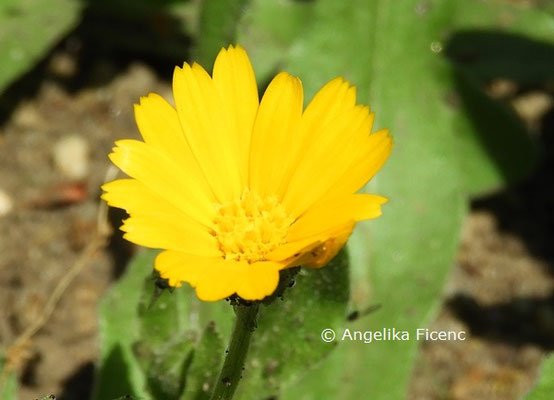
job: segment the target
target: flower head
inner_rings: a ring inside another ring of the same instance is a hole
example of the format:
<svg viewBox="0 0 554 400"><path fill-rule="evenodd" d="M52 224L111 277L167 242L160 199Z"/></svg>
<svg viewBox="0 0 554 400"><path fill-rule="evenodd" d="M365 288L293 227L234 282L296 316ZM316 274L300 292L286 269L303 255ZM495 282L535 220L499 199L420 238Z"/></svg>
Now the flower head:
<svg viewBox="0 0 554 400"><path fill-rule="evenodd" d="M374 116L367 106L356 105L356 89L339 77L324 85L304 111L302 86L299 79L282 72L273 78L260 103L254 73L244 48L231 46L220 52L215 62L212 77L197 63L175 69L173 83L174 107L156 93L143 97L135 108L136 121L144 142L133 140L118 140L109 159L130 177L103 185L103 197L110 205L125 209L130 215L121 228L126 239L142 246L165 249L156 259L155 267L171 286L180 286L182 282L189 282L201 300L214 301L236 294L247 300L257 300L273 293L278 283L280 269L299 265L323 267L344 245L357 221L379 217L386 199L378 195L356 193L384 164L392 148L392 141L386 129L371 133Z"/></svg>

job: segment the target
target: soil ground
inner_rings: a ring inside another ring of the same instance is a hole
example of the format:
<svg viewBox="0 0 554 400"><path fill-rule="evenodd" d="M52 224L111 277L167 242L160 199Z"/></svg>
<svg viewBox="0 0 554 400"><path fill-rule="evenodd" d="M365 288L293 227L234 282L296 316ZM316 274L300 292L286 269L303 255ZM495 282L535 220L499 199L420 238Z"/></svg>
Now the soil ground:
<svg viewBox="0 0 554 400"><path fill-rule="evenodd" d="M152 91L170 97L169 75L173 68L169 65L155 67L127 59L116 61L108 57L82 62L77 45L69 40L58 47L31 76L34 80L26 95L1 99L10 111L0 126L0 189L10 197L16 207L0 220L0 343L8 344L42 312L46 300L64 274L70 269L94 231L101 184L110 164L107 157L115 139L138 138L131 107L140 96ZM554 163L553 141L546 136L554 125L553 110L551 106L539 115L525 120L545 150L544 157L533 176L507 190L474 200L465 224L458 256L444 294L444 304L433 324L434 328L468 330L468 340L461 342L429 342L422 346L409 395L410 399L494 400L517 399L533 385L542 356L554 348L554 254L551 245L554 233L554 196L551 181ZM21 367L20 398L26 400L54 394L61 400L84 400L90 395L95 362L98 354L97 309L99 298L121 273L134 248L114 233L109 245L94 255L63 297L49 322L33 339ZM74 134L88 146L89 172L84 179L76 181L65 177L52 162L55 144L63 138ZM514 101L529 93L521 89L505 101ZM111 218L117 226L123 215L112 211ZM534 88L544 95L553 98L546 88Z"/></svg>

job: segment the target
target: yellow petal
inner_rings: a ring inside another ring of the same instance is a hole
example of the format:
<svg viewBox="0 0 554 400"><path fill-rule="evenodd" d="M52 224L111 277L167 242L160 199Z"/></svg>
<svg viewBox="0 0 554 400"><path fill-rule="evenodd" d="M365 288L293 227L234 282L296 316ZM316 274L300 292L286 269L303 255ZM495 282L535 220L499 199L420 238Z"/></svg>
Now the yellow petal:
<svg viewBox="0 0 554 400"><path fill-rule="evenodd" d="M227 49L222 49L216 59L213 71L213 81L221 97L223 106L230 110L231 122L235 127L236 141L238 145L238 157L242 183L245 187L248 182L250 145L253 126L259 103L257 87L254 72L247 54L241 46L231 46Z"/></svg>
<svg viewBox="0 0 554 400"><path fill-rule="evenodd" d="M212 195L202 189L202 185L197 182L194 177L179 169L169 158L145 143L133 140L121 140L116 142L116 146L109 156L113 163L130 176L138 180L159 196L165 199L184 213L207 226L211 226L215 213Z"/></svg>
<svg viewBox="0 0 554 400"><path fill-rule="evenodd" d="M257 262L250 264L246 263L244 275L236 291L237 295L246 300L260 300L274 292L279 282L279 270L282 266L278 263L270 262Z"/></svg>
<svg viewBox="0 0 554 400"><path fill-rule="evenodd" d="M195 181L202 186L202 191L207 191L211 190L185 138L176 110L167 101L157 94L151 93L146 97L142 97L139 104L135 104L135 118L140 132L145 142L146 143L167 156L183 171L192 176Z"/></svg>
<svg viewBox="0 0 554 400"><path fill-rule="evenodd" d="M103 185L102 189L107 192L101 196L109 205L125 209L131 216L125 223L121 229L126 232L125 238L137 244L153 248L171 248L189 252L193 254L220 255L219 245L206 227L183 213L182 211L164 199L158 196L137 180L133 179L121 179Z"/></svg>
<svg viewBox="0 0 554 400"><path fill-rule="evenodd" d="M285 171L282 165L284 159L287 155L295 138L295 130L300 119L303 105L303 94L302 85L299 79L293 77L286 73L280 73L272 81L263 96L254 125L250 154L250 188L261 196L275 195L276 191L279 187L283 178Z"/></svg>
<svg viewBox="0 0 554 400"><path fill-rule="evenodd" d="M212 236L204 226L189 218L182 218L181 216L165 215L142 215L133 215L124 221L121 230L125 232L124 238L132 242L146 247L178 250L190 254L206 256L220 256L221 254L217 240Z"/></svg>
<svg viewBox="0 0 554 400"><path fill-rule="evenodd" d="M298 164L296 171L293 176L283 202L288 211L295 217L319 200L340 177L351 163L352 158L358 151L371 129L372 118L365 106L356 106L343 113L342 118L337 118L333 124L328 125L326 129L321 130L319 139L314 142L303 158Z"/></svg>
<svg viewBox="0 0 554 400"><path fill-rule="evenodd" d="M288 266L299 265L296 262L301 256L309 252L327 240L328 236L322 235L321 239L310 237L306 239L286 243L278 247L268 254L267 254L265 259L276 262L281 262Z"/></svg>
<svg viewBox="0 0 554 400"><path fill-rule="evenodd" d="M342 247L348 238L354 226L354 221L349 221L342 225L339 225L332 229L321 232L313 236L294 241L291 241L280 246L267 255L265 259L281 263L284 268L296 266L309 266L317 268L327 263ZM329 258L325 260L326 254Z"/></svg>
<svg viewBox="0 0 554 400"><path fill-rule="evenodd" d="M195 63L192 67L185 63L182 69L177 67L174 72L173 89L177 112L188 143L195 157L219 202L224 203L240 196L242 190L240 174L236 125L232 123L231 112L225 105L212 79L202 67Z"/></svg>
<svg viewBox="0 0 554 400"><path fill-rule="evenodd" d="M278 192L278 197L281 199L286 192L290 197L290 180L298 171L299 166L304 158L311 152L313 146L320 141L322 132L330 127L335 126L337 121L344 119L343 115L354 107L355 103L355 88L351 86L340 78L336 78L328 83L321 89L319 90L302 115L295 134L294 140L291 142L290 147L280 163L282 169L285 169L284 177Z"/></svg>
<svg viewBox="0 0 554 400"><path fill-rule="evenodd" d="M304 142L300 148L298 159L291 164L292 168L288 185L284 194L283 203L289 212L296 217L321 198L352 163L352 158L358 154L371 130L373 122L374 115L369 113L369 107L355 104L355 89L345 82L338 78L323 87L308 107L302 118L299 139Z"/></svg>
<svg viewBox="0 0 554 400"><path fill-rule="evenodd" d="M169 280L170 285L177 286L182 281L187 282L196 289L197 296L203 301L217 301L236 293L245 300L260 300L273 292L277 286L279 278L278 268L280 264L267 262L250 264L246 262L226 261L221 258L197 257L174 251L164 251L156 258L155 267L162 277Z"/></svg>
<svg viewBox="0 0 554 400"><path fill-rule="evenodd" d="M365 149L358 156L353 158L342 175L330 186L329 191L324 195L331 197L343 194L356 192L366 184L382 167L388 158L393 147L393 141L387 130L382 130L372 133L364 144Z"/></svg>
<svg viewBox="0 0 554 400"><path fill-rule="evenodd" d="M381 215L381 205L387 201L384 197L370 194L355 194L336 199L324 199L301 216L292 226L287 237L287 241L292 242L312 237L319 237L321 234L331 230L336 230L338 226L343 226L349 222L359 221L367 219L375 218Z"/></svg>
<svg viewBox="0 0 554 400"><path fill-rule="evenodd" d="M211 270L225 261L220 257L205 257L195 256L181 252L171 250L167 250L160 253L155 260L155 269L158 270L162 278L168 279L170 286L181 286L181 282L187 282L193 287L197 287L202 278L206 275L206 271Z"/></svg>
<svg viewBox="0 0 554 400"><path fill-rule="evenodd" d="M344 246L351 234L355 224L350 222L340 229L340 232L336 233L322 244L307 254L307 257L301 261L301 265L313 268L321 268L328 264L338 253Z"/></svg>
<svg viewBox="0 0 554 400"><path fill-rule="evenodd" d="M159 196L149 189L143 184L135 179L120 179L103 185L101 189L106 192L102 194L101 198L107 202L110 206L124 209L130 214L138 213L151 215L162 214L169 214L178 215L184 213L165 199Z"/></svg>

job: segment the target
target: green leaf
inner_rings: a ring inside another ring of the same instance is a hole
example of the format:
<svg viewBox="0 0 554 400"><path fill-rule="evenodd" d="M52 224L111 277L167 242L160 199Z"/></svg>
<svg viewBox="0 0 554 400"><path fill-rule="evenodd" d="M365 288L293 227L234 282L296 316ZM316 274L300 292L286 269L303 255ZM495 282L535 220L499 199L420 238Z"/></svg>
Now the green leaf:
<svg viewBox="0 0 554 400"><path fill-rule="evenodd" d="M145 279L138 311L140 331L140 338L133 346L134 352L147 378L148 389L155 399L175 399L179 398L184 389L184 379L192 358L193 350L196 340L195 331L190 329L191 325L187 321L189 313L186 293L181 290L172 292L165 290L157 297L159 288L155 287L153 276Z"/></svg>
<svg viewBox="0 0 554 400"><path fill-rule="evenodd" d="M203 0L200 16L200 25L197 39L196 54L195 60L201 64L205 69L210 71L214 61L220 49L234 43L236 38L236 27L240 19L250 0Z"/></svg>
<svg viewBox="0 0 554 400"><path fill-rule="evenodd" d="M478 0L450 0L456 3L456 10L452 22L452 31L472 32L478 34L485 32L500 35L512 36L534 41L537 43L554 44L554 17L543 8L523 6L500 0L493 0L485 2ZM511 58L511 63L520 63L524 65L539 63L542 57L553 57L543 52L539 57L539 60L527 59L517 60L512 56L522 51L526 52L530 51L534 53L536 49L521 48L516 41L514 54L510 57L509 53L509 47L514 45L508 40L503 43L497 42L488 49L492 53L482 53L483 59L494 63L498 56ZM526 73L526 68L518 69L517 74ZM484 44L492 44L488 40Z"/></svg>
<svg viewBox="0 0 554 400"><path fill-rule="evenodd" d="M456 0L456 11L452 25L456 30L450 31L450 38L445 44L445 52L454 64L456 97L450 97L455 107L460 108L455 125L466 190L469 194L474 195L497 189L506 183L513 182L525 177L534 168L537 157L536 149L520 120L504 105L484 94L480 88L494 78L510 79L520 85L531 85L554 79L554 19L539 9L518 7L504 2L489 2Z"/></svg>
<svg viewBox="0 0 554 400"><path fill-rule="evenodd" d="M536 386L529 392L525 398L525 400L547 400L551 399L554 392L554 355L551 355L545 359L541 367L539 380Z"/></svg>
<svg viewBox="0 0 554 400"><path fill-rule="evenodd" d="M61 37L77 23L81 7L81 2L72 0L52 0L46 1L24 0L3 0L0 4L0 57L2 61L0 65L0 92L16 78L31 69Z"/></svg>
<svg viewBox="0 0 554 400"><path fill-rule="evenodd" d="M137 357L146 375L148 390L154 399L161 400L174 400L179 398L183 392L185 387L185 378L192 359L195 340L194 336L181 334L164 345L154 349L148 348L144 340L137 342L134 348Z"/></svg>
<svg viewBox="0 0 554 400"><path fill-rule="evenodd" d="M345 320L347 303L349 296L349 284L348 279L349 269L347 252L343 250L325 268L317 270L302 269L296 277L296 282L293 288L285 291L283 300L276 299L270 306L260 308L258 327L253 336L245 367L244 377L238 388L237 398L249 399L254 398L267 398L277 395L281 387L298 379L309 369L325 358L336 347L336 343L326 343L321 340L321 332L325 329L336 329Z"/></svg>
<svg viewBox="0 0 554 400"><path fill-rule="evenodd" d="M15 400L18 398L17 393L18 388L17 377L16 373L12 371L8 371L4 369L5 364L5 360L0 353L0 398L3 400Z"/></svg>
<svg viewBox="0 0 554 400"><path fill-rule="evenodd" d="M241 20L237 34L238 42L245 47L255 68L256 76L261 88L265 87L272 76L282 68L296 38L308 31L313 20L314 2L296 1L279 1L271 0L267 1L253 0Z"/></svg>
<svg viewBox="0 0 554 400"><path fill-rule="evenodd" d="M220 335L217 331L215 323L210 323L206 328L194 352L194 357L186 378L186 390L181 400L209 400L219 373L223 361L224 351L224 344Z"/></svg>
<svg viewBox="0 0 554 400"><path fill-rule="evenodd" d="M465 112L458 114L453 127L457 134L456 138L457 142L464 182L464 188L468 194L475 195L485 192L498 189L507 182L514 182L526 176L532 171L536 164L538 152L529 135L519 119L504 105L488 97L469 74L457 69L456 80L458 93L457 106Z"/></svg>
<svg viewBox="0 0 554 400"><path fill-rule="evenodd" d="M145 377L133 353L132 346L139 338L139 331L140 327L137 312L137 306L140 301L144 278L151 275L156 252L146 250L139 253L130 263L124 276L114 285L103 299L99 307L100 321L99 326L101 354L94 398L100 400L110 399L128 395L146 399L150 399L145 390Z"/></svg>
<svg viewBox="0 0 554 400"><path fill-rule="evenodd" d="M449 58L466 74L478 84L482 86L495 78L505 78L523 86L536 84L554 78L554 39L549 42L535 39L531 36L496 30L489 26L487 29L461 30L454 33L448 42L445 51ZM554 25L551 30L551 34L554 38ZM540 19L536 23L540 24Z"/></svg>
<svg viewBox="0 0 554 400"><path fill-rule="evenodd" d="M190 287L176 288L172 294L167 289L152 303L155 290L152 275L154 260L158 252L151 250L142 250L131 260L123 277L111 289L101 302L100 309L100 327L101 355L95 394L94 398L99 400L110 399L128 395L144 400L153 398L158 399L178 399L185 388L188 394L192 390L184 386L187 382L186 375L190 367L195 377L192 382L200 380L196 367L201 361L195 360L196 348L200 349L200 360L208 358L207 350L201 350L204 342L213 343L212 333L206 326L216 321L217 327L225 336L229 336L232 320L232 310L226 302L210 303L200 302ZM214 346L214 351L219 352L218 359L222 357L223 351Z"/></svg>

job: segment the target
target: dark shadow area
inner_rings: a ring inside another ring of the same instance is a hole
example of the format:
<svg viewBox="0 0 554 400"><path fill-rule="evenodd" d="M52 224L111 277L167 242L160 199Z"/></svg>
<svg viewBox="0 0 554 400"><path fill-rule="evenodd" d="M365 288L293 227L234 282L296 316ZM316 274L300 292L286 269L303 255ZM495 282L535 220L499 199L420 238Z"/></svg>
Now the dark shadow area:
<svg viewBox="0 0 554 400"><path fill-rule="evenodd" d="M30 70L22 75L15 81L6 87L0 94L0 127L8 120L12 113L24 99L34 97L45 77L47 68L48 60L50 56L49 55L37 63L31 70Z"/></svg>
<svg viewBox="0 0 554 400"><path fill-rule="evenodd" d="M464 140L476 141L485 150L488 156L494 163L502 175L505 182L515 182L530 174L536 166L536 161L538 157L538 150L536 144L532 140L521 121L507 106L487 96L482 90L478 82L461 69L455 67L454 75L458 97L465 113L469 118L473 129L460 131L457 135L471 135L473 138L460 138ZM466 163L464 167L468 169L473 176L478 176L479 171L473 171L473 166Z"/></svg>
<svg viewBox="0 0 554 400"><path fill-rule="evenodd" d="M482 306L469 296L457 295L447 301L446 306L454 312L458 318L468 325L472 335L479 336L495 342L501 342L516 346L531 344L539 346L544 349L550 351L554 349L554 321L552 317L554 313L554 295L544 299L530 298L518 298L509 302L490 306Z"/></svg>
<svg viewBox="0 0 554 400"><path fill-rule="evenodd" d="M177 2L172 0L146 1L118 0L114 1L102 0L82 0L85 5L80 25L68 36L68 40L80 41L78 59L79 76L71 82L67 82L70 90L78 90L88 86L105 86L123 69L130 63L137 60L147 63L157 72L162 79L170 80L175 66L183 63L190 55L191 39L185 34L187 21L176 18L167 8L169 4ZM104 74L91 74L92 70L98 66L98 59L105 63L112 64L112 68L105 68Z"/></svg>
<svg viewBox="0 0 554 400"><path fill-rule="evenodd" d="M113 231L110 237L107 249L113 261L113 274L114 279L119 278L124 272L129 261L134 253L135 246L123 238L123 232L118 228L121 226L124 219L128 218L128 214L124 210L110 207L108 214L108 218L113 229Z"/></svg>
<svg viewBox="0 0 554 400"><path fill-rule="evenodd" d="M37 382L36 371L37 366L41 361L43 357L39 354L35 353L26 363L22 371L21 370L20 380L21 384L27 386L36 386Z"/></svg>
<svg viewBox="0 0 554 400"><path fill-rule="evenodd" d="M500 229L517 235L524 240L526 246L532 254L548 262L550 272L554 274L554 187L553 183L554 171L554 110L552 110L543 118L540 139L544 152L544 156L534 174L522 182L499 193L479 199L473 203L473 208L491 211L496 215Z"/></svg>
<svg viewBox="0 0 554 400"><path fill-rule="evenodd" d="M456 91L459 97L461 106L469 117L473 127L474 141L480 144L497 166L507 183L518 181L529 174L534 168L538 157L536 144L533 143L522 123L506 104L494 100L483 92L482 87L492 80L500 78L514 82L521 91L531 87L538 87L554 79L554 46L511 34L489 31L461 31L454 34L447 43L445 53L452 63L456 82ZM471 169L471 164L466 167Z"/></svg>
<svg viewBox="0 0 554 400"><path fill-rule="evenodd" d="M533 139L513 113L508 110L508 106L490 98L482 91L482 87L495 78L508 79L517 86L517 96L535 89L554 97L554 46L510 34L482 31L467 31L454 34L446 47L447 56L453 61L457 77L457 90L462 101L462 105L470 117L480 142L494 160L504 175L509 186L501 191L481 197L472 202L472 208L491 211L497 218L501 230L513 233L522 239L531 253L546 262L554 274L554 187L552 183L554 172L554 110L552 106L542 117ZM540 154L533 149L540 149Z"/></svg>
<svg viewBox="0 0 554 400"><path fill-rule="evenodd" d="M483 83L491 79L500 77L512 80L523 85L529 85L554 79L554 47L549 44L533 40L517 35L503 32L483 30L469 30L467 31L458 31L450 37L445 49L445 53L450 60Z"/></svg>
<svg viewBox="0 0 554 400"><path fill-rule="evenodd" d="M94 365L91 361L83 365L70 377L64 382L64 389L58 398L58 400L87 400L91 399L94 376Z"/></svg>
<svg viewBox="0 0 554 400"><path fill-rule="evenodd" d="M47 80L56 82L69 92L76 92L88 87L99 87L107 84L125 70L128 65L136 61L146 63L153 68L161 79L170 81L175 65L181 64L190 57L191 38L186 34L187 21L176 18L167 8L169 4L176 1L162 0L156 2L120 0L113 1L99 0L83 0L83 9L79 24L53 47L34 67L11 84L0 94L0 126L5 123L12 113L23 100L34 97L43 82ZM75 73L60 76L53 68L54 57L60 54L70 58L75 62Z"/></svg>
<svg viewBox="0 0 554 400"><path fill-rule="evenodd" d="M123 352L120 345L116 345L112 350L107 358L102 365L98 372L98 393L96 393L96 398L101 399L114 399L129 396L136 397L136 395L133 391L130 381L127 362L125 361Z"/></svg>

